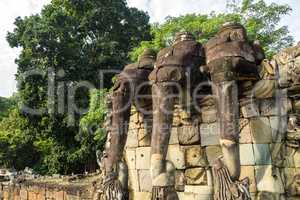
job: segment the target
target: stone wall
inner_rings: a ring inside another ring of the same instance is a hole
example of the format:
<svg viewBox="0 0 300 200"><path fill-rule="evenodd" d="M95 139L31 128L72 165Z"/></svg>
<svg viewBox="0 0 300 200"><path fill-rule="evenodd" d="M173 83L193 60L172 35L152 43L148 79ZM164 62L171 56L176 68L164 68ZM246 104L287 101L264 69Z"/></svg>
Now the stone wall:
<svg viewBox="0 0 300 200"><path fill-rule="evenodd" d="M286 199L300 199L300 196L296 197L298 194L294 179L297 173L300 173L300 152L297 147L290 147L285 140L286 136L287 119L290 111L292 102L285 99L275 102L275 99L263 99L244 103L241 108L240 129L240 142L241 178L249 177L251 182L250 191L253 199L279 200ZM222 154L219 144L218 127L215 105L211 104L206 104L206 106L201 108L202 114L191 119L188 115L177 106L176 109L168 153L168 160L172 162L176 168L176 189L178 192L180 200L206 200L213 199L213 180L211 167L214 160ZM129 180L131 199L138 200L150 200L151 185L150 170L150 150L151 130L144 129L143 120L138 112L134 110L132 112L126 148L124 156L129 168Z"/></svg>
<svg viewBox="0 0 300 200"><path fill-rule="evenodd" d="M62 180L55 180L56 183L47 183L42 180L35 180L33 181L27 181L21 184L14 185L8 184L0 183L0 200L92 200L95 193L95 188L93 183L89 181L83 180L79 182L75 183L67 183ZM95 177L91 179L98 178Z"/></svg>

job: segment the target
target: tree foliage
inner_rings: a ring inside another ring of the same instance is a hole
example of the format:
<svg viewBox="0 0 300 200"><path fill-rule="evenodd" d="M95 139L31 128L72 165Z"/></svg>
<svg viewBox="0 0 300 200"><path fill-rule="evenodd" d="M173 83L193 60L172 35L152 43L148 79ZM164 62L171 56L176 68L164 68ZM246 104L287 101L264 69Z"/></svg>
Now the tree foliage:
<svg viewBox="0 0 300 200"><path fill-rule="evenodd" d="M259 40L264 48L268 56L271 57L276 52L293 44L293 38L289 35L288 26L279 26L279 23L282 17L290 13L291 9L288 5L280 5L273 3L268 5L264 0L243 0L239 3L232 0L227 6L230 12L217 14L213 12L207 15L199 14L189 14L177 17L167 17L164 24L154 24L151 29L151 33L154 38L150 41L143 41L140 46L136 48L131 54L131 60L137 60L139 54L146 48L153 48L158 51L160 49L171 44L174 38L176 32L183 31L189 31L193 33L200 42L204 43L216 34L223 23L230 21L239 22L245 26L248 32L249 38L252 40Z"/></svg>
<svg viewBox="0 0 300 200"><path fill-rule="evenodd" d="M37 160L33 160L31 164L39 173L77 173L82 172L89 167L86 162L94 152L90 147L89 141L81 141L86 138L79 137L79 121L82 113L71 109L76 106L86 111L89 105L89 88L100 88L99 70L120 69L129 61L128 53L142 41L151 39L149 17L146 13L137 9L128 7L125 0L52 0L51 4L44 7L40 14L22 18L18 17L15 21L16 27L13 32L8 33L7 40L11 47L19 47L22 51L16 62L18 64L17 79L19 83L18 91L22 108L13 111L19 117L14 118L10 116L6 119L12 123L19 123L15 120L26 120L26 124L15 128L20 130L20 136L26 144L30 144L36 154ZM0 135L9 135L14 134L14 130L10 129ZM110 87L111 77L104 82L104 87ZM9 149L14 142L4 142ZM20 166L26 167L25 163L16 166L10 162L15 167L20 168ZM0 149L0 152L7 154L7 149ZM79 87L78 84L88 85L89 87ZM5 126L1 124L0 130L4 130ZM25 138L30 137L30 142Z"/></svg>

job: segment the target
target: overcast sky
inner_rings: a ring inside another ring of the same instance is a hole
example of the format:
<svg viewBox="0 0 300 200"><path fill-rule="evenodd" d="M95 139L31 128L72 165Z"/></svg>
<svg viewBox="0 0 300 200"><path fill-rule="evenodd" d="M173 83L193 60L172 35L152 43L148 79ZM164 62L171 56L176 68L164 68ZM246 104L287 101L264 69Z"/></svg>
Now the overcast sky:
<svg viewBox="0 0 300 200"><path fill-rule="evenodd" d="M0 87L0 96L4 96L6 97L11 96L14 91L16 91L16 83L14 73L15 75L17 67L14 62L14 61L17 56L19 51L16 49L11 49L7 43L5 38L7 31L12 31L14 27L13 24L15 17L22 16L38 13L45 4L50 3L51 0L1 0L0 3L0 75L1 82ZM151 17L151 22L163 22L166 16L178 16L183 14L195 12L196 13L210 13L211 11L222 12L226 11L225 4L226 6L226 0L216 0L212 1L208 0L127 0L129 5L130 6L139 8L148 12ZM282 24L288 25L292 35L294 36L296 41L300 41L300 0L266 0L267 2L286 3L293 7L293 12L290 16L286 16L282 21Z"/></svg>

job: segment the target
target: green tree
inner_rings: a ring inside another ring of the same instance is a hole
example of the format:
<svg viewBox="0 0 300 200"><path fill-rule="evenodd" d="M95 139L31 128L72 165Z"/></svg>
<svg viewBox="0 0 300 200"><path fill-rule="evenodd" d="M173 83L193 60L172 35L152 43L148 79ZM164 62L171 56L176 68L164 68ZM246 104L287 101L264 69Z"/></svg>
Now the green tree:
<svg viewBox="0 0 300 200"><path fill-rule="evenodd" d="M248 31L249 37L252 41L258 39L261 43L269 58L275 53L293 44L293 37L289 35L288 26L279 26L279 23L282 17L290 13L291 9L288 5L280 5L273 3L268 5L264 0L243 0L239 2L233 1L227 5L230 12L226 13L217 14L213 12L207 15L199 14L189 14L177 17L168 17L165 23L161 24L154 24L151 29L151 31L153 38L151 41L143 41L139 47L135 48L135 50L131 52L131 60L137 60L138 56L145 48L153 48L158 50L168 45L170 45L174 38L176 32L183 31L190 31L195 35L200 42L204 43L216 34L223 23L230 21L238 22L244 25Z"/></svg>
<svg viewBox="0 0 300 200"><path fill-rule="evenodd" d="M16 62L18 64L17 79L19 83L18 91L20 96L20 101L23 106L18 112L28 120L28 126L30 130L26 133L33 137L33 145L38 154L39 159L34 166L40 173L61 173L82 172L86 161L92 153L89 147L85 147L83 141L78 140L78 135L80 114L68 113L70 106L74 106L69 101L74 99L74 105L86 109L89 104L89 88L78 88L73 95L71 91L80 83L88 83L99 89L100 84L99 70L112 69L121 69L129 59L128 53L142 41L151 39L149 20L149 16L145 13L134 8L128 8L125 0L53 0L50 4L44 7L40 14L22 18L17 18L15 22L15 30L7 34L7 39L11 47L20 47L22 51ZM37 115L25 109L27 107L43 111L42 114ZM108 77L104 83L104 87L110 87L112 77ZM6 152L0 148L0 152Z"/></svg>
<svg viewBox="0 0 300 200"><path fill-rule="evenodd" d="M0 122L4 117L8 117L9 111L14 108L17 104L17 96L15 93L15 95L9 98L1 97L0 98Z"/></svg>

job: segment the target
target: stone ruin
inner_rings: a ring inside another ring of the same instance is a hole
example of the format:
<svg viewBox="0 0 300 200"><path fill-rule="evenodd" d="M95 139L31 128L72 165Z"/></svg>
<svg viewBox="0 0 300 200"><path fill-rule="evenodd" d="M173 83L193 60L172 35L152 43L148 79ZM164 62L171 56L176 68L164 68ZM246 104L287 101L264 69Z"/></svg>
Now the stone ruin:
<svg viewBox="0 0 300 200"><path fill-rule="evenodd" d="M282 51L270 60L265 59L264 52L257 41L253 42L248 41L245 30L241 25L229 23L224 25L216 37L203 46L195 41L192 35L188 33L178 34L172 47L161 50L156 59L152 50L146 50L138 62L127 66L119 76L110 103L112 110L107 125L108 137L105 151L100 163L102 174L73 181L59 180L47 181L43 180L27 181L18 185L0 185L0 200L18 199L22 200L41 199L64 200L68 199L93 200L241 200L300 200L300 131L299 127L300 95L300 44ZM166 82L175 82L184 88L184 95L190 96L186 86L181 80L189 71L181 66L189 66L193 70L190 74L191 88L200 82L209 80L216 88L206 87L198 91L196 101L199 109L194 110L190 104L177 99L171 103L160 101L163 96L176 93L175 90L169 90ZM149 95L154 98L149 104L149 98L134 102L131 97L136 95L137 87L148 81L149 76L151 86L146 84L142 91L143 95ZM162 108L170 107L171 114L164 114ZM115 112L129 103L129 107L120 112ZM162 119L168 126L160 126Z"/></svg>
<svg viewBox="0 0 300 200"><path fill-rule="evenodd" d="M287 199L291 200L300 199L300 185L299 116L300 44L283 51L270 60L265 59L264 52L258 41L251 42L247 38L246 30L240 24L228 23L223 26L218 34L204 45L197 43L191 34L186 32L177 34L173 46L160 50L155 61L148 49L137 63L125 67L124 71L120 74L112 96L112 113L108 127L108 136L105 154L102 161L103 169L103 182L99 184L99 199L167 200L171 199L190 200L236 200L261 199L276 200ZM184 95L195 95L198 108L196 112L188 102L182 103L181 95L168 85L174 82L183 88ZM149 76L150 85L140 93L152 96L152 103L143 99L141 104L134 97L138 95L137 87L148 80ZM202 82L210 80L211 88L203 88L196 92L187 90ZM189 88L181 80L188 77L191 84ZM165 96L176 95L174 99L164 101ZM125 110L118 112L123 105L129 105ZM152 107L152 114L144 114ZM128 121L130 126L125 125Z"/></svg>

